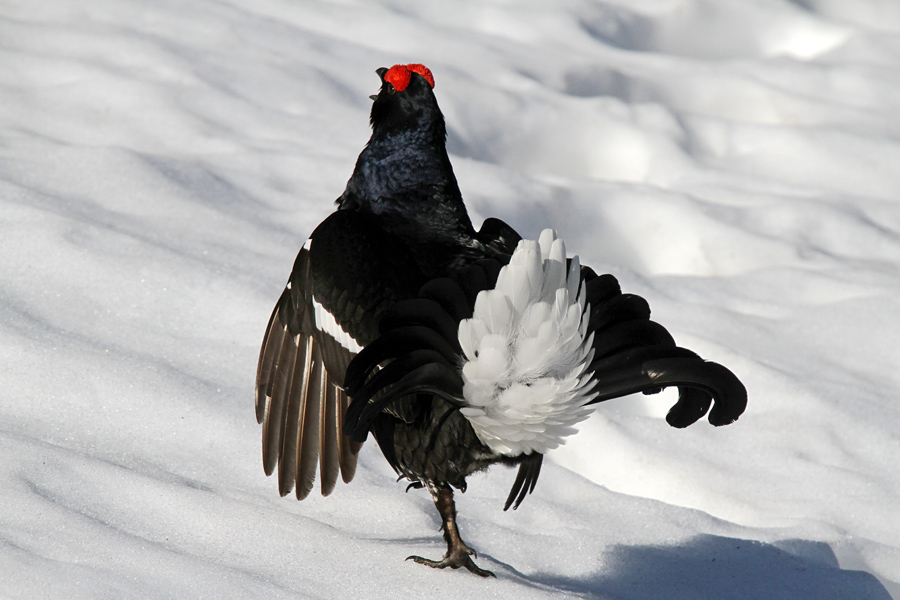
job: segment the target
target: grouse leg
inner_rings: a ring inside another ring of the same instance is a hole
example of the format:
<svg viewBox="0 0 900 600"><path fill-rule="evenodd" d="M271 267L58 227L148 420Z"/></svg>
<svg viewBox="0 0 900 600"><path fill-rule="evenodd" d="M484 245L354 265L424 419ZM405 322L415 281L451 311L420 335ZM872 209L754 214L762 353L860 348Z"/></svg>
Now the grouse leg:
<svg viewBox="0 0 900 600"><path fill-rule="evenodd" d="M471 557L477 557L477 553L465 544L460 535L456 522L456 512L452 489L447 486L429 486L436 507L442 518L442 524L443 536L448 546L448 550L441 561L430 560L419 556L410 556L406 559L435 568L444 568L449 567L453 569L464 567L471 572L483 577L496 576L492 572L481 569L475 565Z"/></svg>

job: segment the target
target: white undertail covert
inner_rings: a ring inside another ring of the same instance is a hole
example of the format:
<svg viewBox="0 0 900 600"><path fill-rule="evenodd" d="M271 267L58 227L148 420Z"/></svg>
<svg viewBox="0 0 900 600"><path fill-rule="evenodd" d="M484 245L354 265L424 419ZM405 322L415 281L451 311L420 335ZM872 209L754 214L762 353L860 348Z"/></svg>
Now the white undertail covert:
<svg viewBox="0 0 900 600"><path fill-rule="evenodd" d="M463 372L465 407L460 410L471 423L481 441L496 453L512 456L534 452L544 453L564 443L564 438L576 431L574 425L587 418L591 410L583 406L596 395L590 392L594 386L585 370L592 360L592 335L587 335L588 317L582 288L578 256L573 257L568 267L564 241L557 239L555 230L542 231L539 241L521 240L508 265L501 270L494 289L481 291L476 300L473 317L460 322L458 336L464 355Z"/></svg>

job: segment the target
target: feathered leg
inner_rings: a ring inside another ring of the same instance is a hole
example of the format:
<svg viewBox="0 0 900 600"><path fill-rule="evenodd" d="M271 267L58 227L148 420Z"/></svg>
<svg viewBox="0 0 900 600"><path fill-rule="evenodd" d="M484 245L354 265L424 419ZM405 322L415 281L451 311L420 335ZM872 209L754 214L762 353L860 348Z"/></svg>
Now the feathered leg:
<svg viewBox="0 0 900 600"><path fill-rule="evenodd" d="M429 487L436 507L442 518L442 524L443 536L448 546L448 550L441 561L430 560L419 556L410 556L406 559L435 568L444 568L449 567L455 569L465 567L471 572L483 577L496 576L492 572L481 569L474 564L471 557L477 557L477 553L463 542L456 523L456 512L452 489L447 486L437 486L433 488Z"/></svg>

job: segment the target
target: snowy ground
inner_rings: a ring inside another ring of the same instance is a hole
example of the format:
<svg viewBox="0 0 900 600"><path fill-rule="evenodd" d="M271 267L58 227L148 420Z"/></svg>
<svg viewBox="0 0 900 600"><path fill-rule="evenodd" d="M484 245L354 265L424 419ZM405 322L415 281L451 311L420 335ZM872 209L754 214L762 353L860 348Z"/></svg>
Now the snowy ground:
<svg viewBox="0 0 900 600"><path fill-rule="evenodd" d="M900 599L900 403L900 166L900 5L894 0L593 0L446 3L270 0L0 0L0 585L0 597L20 598L393 598L422 594L458 598L737 599ZM422 61L434 71L458 177L476 222L496 214L530 237L553 225L585 263L617 274L626 290L641 293L680 343L732 368L750 389L750 407L738 424L717 430L704 423L676 432L661 420L673 397L623 399L601 405L576 438L547 459L537 490L515 513L500 510L514 473L500 468L473 479L458 503L463 534L498 579L485 581L464 572L437 572L402 560L409 554L442 555L437 513L424 492L404 493L373 444L364 448L357 480L327 498L283 499L263 472L252 400L258 344L296 252L339 195L368 136L368 95L378 90L376 67Z"/></svg>

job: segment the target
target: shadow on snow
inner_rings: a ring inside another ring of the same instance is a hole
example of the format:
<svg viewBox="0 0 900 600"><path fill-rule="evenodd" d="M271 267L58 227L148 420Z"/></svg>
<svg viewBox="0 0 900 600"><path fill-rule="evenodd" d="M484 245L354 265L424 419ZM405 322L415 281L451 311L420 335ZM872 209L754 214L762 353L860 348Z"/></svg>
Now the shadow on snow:
<svg viewBox="0 0 900 600"><path fill-rule="evenodd" d="M891 595L875 576L862 571L841 569L834 553L827 544L802 540L783 541L776 545L746 540L702 534L686 544L675 546L618 546L598 559L604 564L603 573L587 579L563 578L551 575L520 576L526 581L539 588L551 588L567 594L588 598L624 600L646 600L650 598L665 598L669 600L757 600L762 599L809 600L853 599L864 600L891 600Z"/></svg>

